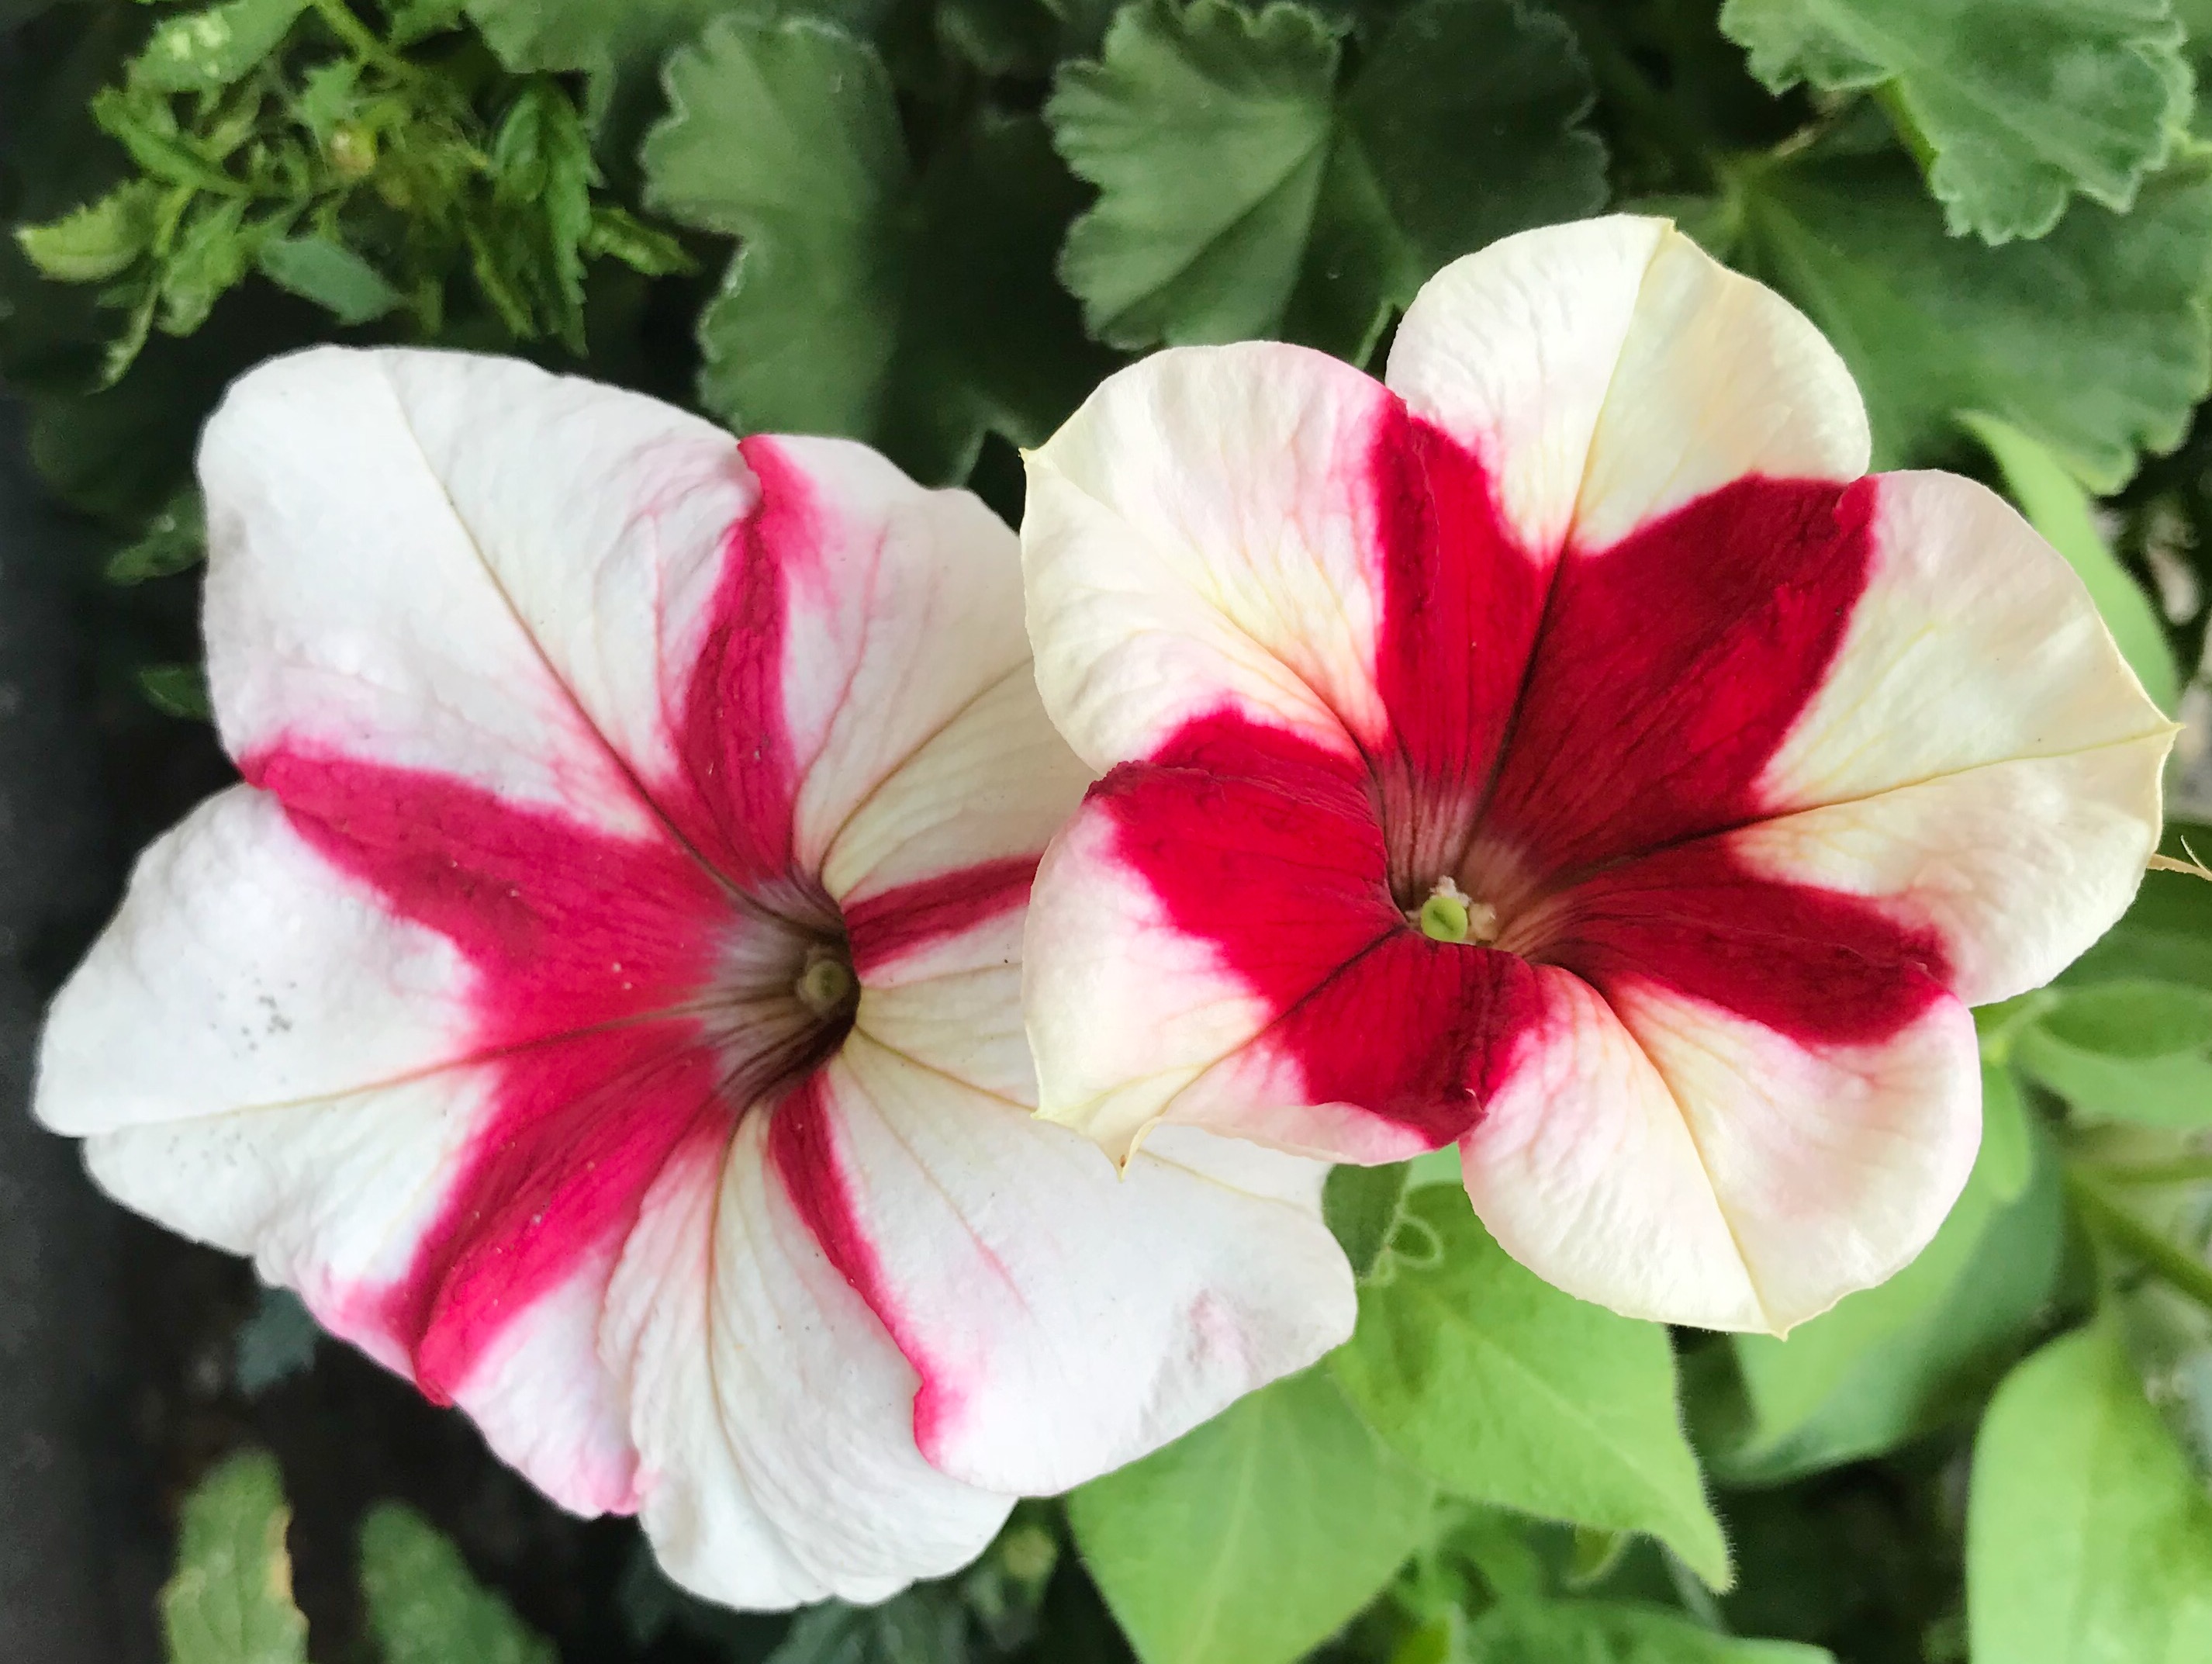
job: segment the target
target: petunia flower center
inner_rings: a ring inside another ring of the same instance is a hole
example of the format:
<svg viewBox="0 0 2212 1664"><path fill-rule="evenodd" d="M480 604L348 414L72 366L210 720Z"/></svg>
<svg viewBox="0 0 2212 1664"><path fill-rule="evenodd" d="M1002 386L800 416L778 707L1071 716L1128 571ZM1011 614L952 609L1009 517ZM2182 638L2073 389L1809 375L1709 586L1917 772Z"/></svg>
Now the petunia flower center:
<svg viewBox="0 0 2212 1664"><path fill-rule="evenodd" d="M851 967L839 951L823 943L809 948L805 964L793 986L793 992L801 1005L819 1019L830 1019L854 993L854 978Z"/></svg>
<svg viewBox="0 0 2212 1664"><path fill-rule="evenodd" d="M835 908L818 896L779 897L775 911L747 911L724 940L703 1005L702 1021L724 1061L723 1095L738 1108L775 1101L836 1053L851 1029L860 991L846 934Z"/></svg>
<svg viewBox="0 0 2212 1664"><path fill-rule="evenodd" d="M1417 925L1426 937L1444 943L1487 945L1498 938L1498 916L1495 907L1468 896L1449 876L1439 879L1419 908L1408 915L1409 922Z"/></svg>

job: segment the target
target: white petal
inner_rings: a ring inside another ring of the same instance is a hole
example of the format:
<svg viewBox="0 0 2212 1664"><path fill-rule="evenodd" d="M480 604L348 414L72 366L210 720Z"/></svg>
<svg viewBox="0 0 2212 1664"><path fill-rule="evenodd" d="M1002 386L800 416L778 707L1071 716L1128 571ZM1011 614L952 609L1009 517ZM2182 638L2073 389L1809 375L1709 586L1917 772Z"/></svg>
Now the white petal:
<svg viewBox="0 0 2212 1664"><path fill-rule="evenodd" d="M671 1163L653 1192L611 1291L605 1333L608 1351L623 1361L632 1383L632 1421L641 1455L641 1520L672 1576L708 1598L742 1606L786 1606L832 1594L851 1601L878 1601L915 1579L944 1575L970 1560L994 1536L1013 1500L951 1479L921 1458L912 1431L915 1374L872 1313L823 1255L764 1158L766 1117L747 1117L726 1158L709 1149Z"/></svg>
<svg viewBox="0 0 2212 1664"><path fill-rule="evenodd" d="M1269 1193L1256 1194L1165 1157L1139 1155L1122 1178L1090 1143L921 1067L857 1034L826 1072L829 1153L851 1240L869 1261L863 1289L922 1376L914 1427L921 1450L942 1470L981 1486L1027 1493L1058 1491L1158 1447L1254 1388L1310 1362L1348 1334L1355 1311L1349 1268L1317 1215L1322 1167L1308 1162L1294 1201L1284 1157L1261 1169Z"/></svg>
<svg viewBox="0 0 2212 1664"><path fill-rule="evenodd" d="M1395 339L1386 381L1407 403L1480 454L1495 478L1505 515L1530 552L1548 561L1569 543L1602 548L1650 520L1746 474L1849 480L1865 472L1871 447L1863 406L1843 362L1809 322L1772 291L1720 265L1662 220L1618 216L1519 233L1455 262L1431 278L1409 308Z"/></svg>

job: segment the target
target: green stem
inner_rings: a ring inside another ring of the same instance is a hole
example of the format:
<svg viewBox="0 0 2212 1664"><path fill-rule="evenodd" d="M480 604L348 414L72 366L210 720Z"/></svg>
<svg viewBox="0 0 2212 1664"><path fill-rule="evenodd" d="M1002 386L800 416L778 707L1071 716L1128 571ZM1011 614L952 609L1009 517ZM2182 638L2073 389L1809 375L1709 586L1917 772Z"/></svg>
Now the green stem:
<svg viewBox="0 0 2212 1664"><path fill-rule="evenodd" d="M309 0L313 9L339 40L359 57L379 64L403 79L413 79L419 72L416 65L392 50L351 9L346 0Z"/></svg>
<svg viewBox="0 0 2212 1664"><path fill-rule="evenodd" d="M2212 1267L2120 1206L2077 1170L2068 1173L2068 1186L2082 1214L2093 1229L2176 1289L2212 1312Z"/></svg>

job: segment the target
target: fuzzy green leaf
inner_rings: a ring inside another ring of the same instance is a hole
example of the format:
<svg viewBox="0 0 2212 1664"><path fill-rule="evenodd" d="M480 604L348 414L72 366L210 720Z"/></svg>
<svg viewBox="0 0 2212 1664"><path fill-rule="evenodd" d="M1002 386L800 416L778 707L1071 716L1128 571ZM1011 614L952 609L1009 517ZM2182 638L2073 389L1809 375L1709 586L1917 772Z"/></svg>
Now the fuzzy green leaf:
<svg viewBox="0 0 2212 1664"><path fill-rule="evenodd" d="M1407 1163L1399 1163L1378 1167L1337 1166L1328 1174L1323 1189L1323 1218L1346 1255L1356 1277L1364 1281L1376 1270L1398 1224L1408 1177Z"/></svg>
<svg viewBox="0 0 2212 1664"><path fill-rule="evenodd" d="M46 224L21 226L15 233L18 244L43 276L64 283L101 283L123 272L149 251L155 234L161 190L152 180L138 180L125 183L96 200Z"/></svg>
<svg viewBox="0 0 2212 1664"><path fill-rule="evenodd" d="M1727 0L1721 27L1748 50L1753 72L1777 93L1804 82L1829 92L1875 88L1893 101L1909 137L1929 153L1928 181L1955 235L1975 234L1992 243L2047 235L2075 191L2124 212L2145 174L2163 165L2190 119L2191 76L2180 49L2184 32L2163 0Z"/></svg>
<svg viewBox="0 0 2212 1664"><path fill-rule="evenodd" d="M138 85L159 93L204 92L229 86L259 64L276 50L307 5L308 0L228 0L204 9L164 19L130 70Z"/></svg>
<svg viewBox="0 0 2212 1664"><path fill-rule="evenodd" d="M2179 1449L2148 1402L2117 1335L2102 1325L2055 1340L2012 1373L1992 1402L1975 1445L1967 1527L1967 1598L1974 1658L2012 1664L2212 1664L2212 1508Z"/></svg>
<svg viewBox="0 0 2212 1664"><path fill-rule="evenodd" d="M1309 1371L1243 1398L1219 1417L1155 1454L1078 1489L1070 1502L1071 1526L1089 1570L1144 1664L1288 1664L1334 1631L1371 1598L1428 1533L1432 1488L1392 1455L1353 1411L1326 1371Z"/></svg>
<svg viewBox="0 0 2212 1664"><path fill-rule="evenodd" d="M176 1572L161 1593L161 1610L170 1664L306 1664L307 1628L291 1595L291 1568L284 1541L289 1517L276 1462L264 1452L247 1452L231 1458L203 1479L184 1505Z"/></svg>
<svg viewBox="0 0 2212 1664"><path fill-rule="evenodd" d="M1552 1519L1604 1529L1640 1531L1657 1537L1715 1588L1729 1582L1729 1552L1677 1415L1674 1356L1665 1327L1624 1318L1558 1290L1511 1259L1475 1219L1464 1194L1441 1186L1415 1189L1406 1198L1406 1216L1434 1233L1443 1253L1428 1266L1395 1260L1389 1277L1363 1288L1355 1337L1331 1357L1337 1375L1374 1428L1414 1466L1459 1495Z"/></svg>
<svg viewBox="0 0 2212 1664"><path fill-rule="evenodd" d="M352 326L368 323L391 312L403 303L402 294L359 254L325 235L276 240L260 247L256 259L261 271L281 288L324 307L342 324Z"/></svg>
<svg viewBox="0 0 2212 1664"><path fill-rule="evenodd" d="M1343 88L1336 24L1292 0L1249 10L1224 0L1136 0L1116 15L1098 62L1064 67L1047 112L1057 146L1077 174L1100 187L1097 203L1070 229L1060 269L1096 337L1121 348L1285 335L1356 359L1365 355L1388 315L1443 264L1511 230L1588 213L1604 200L1603 149L1576 125L1591 101L1587 73L1565 27L1511 0L1418 0L1394 20L1349 88Z"/></svg>
<svg viewBox="0 0 2212 1664"><path fill-rule="evenodd" d="M1076 194L1036 120L986 116L948 137L921 179L909 168L889 79L872 49L830 26L804 19L778 24L726 19L670 65L672 116L653 133L643 155L652 204L672 218L742 239L721 293L700 320L702 404L737 430L842 434L870 441L922 481L942 484L965 477L987 427L1023 444L1041 442L1103 373L1109 362L1083 341L1073 304L1051 282L1051 256Z"/></svg>
<svg viewBox="0 0 2212 1664"><path fill-rule="evenodd" d="M558 1664L556 1650L517 1617L504 1600L482 1587L453 1545L410 1509L387 1502L370 1511L361 1531L361 1578L368 1624L381 1650L383 1664Z"/></svg>
<svg viewBox="0 0 2212 1664"><path fill-rule="evenodd" d="M2095 492L2113 491L2134 472L2141 452L2170 450L2185 434L2194 405L2212 384L2212 339L2203 306L2212 263L2212 168L2193 158L2145 182L2133 211L2123 217L2091 204L2077 204L2045 240L1996 249L1951 238L1903 158L1838 157L1763 165L1736 180L1737 263L1789 294L1836 344L1855 375L1872 418L1877 469L1943 460L1961 444L1954 412L1974 410L1998 417L2046 447Z"/></svg>
<svg viewBox="0 0 2212 1664"><path fill-rule="evenodd" d="M1486 1612L1469 1628L1468 1655L1483 1664L1833 1664L1832 1655L1823 1649L1791 1643L1741 1639L1714 1632L1672 1611L1613 1602L1574 1601L1553 1603L1512 1603Z"/></svg>

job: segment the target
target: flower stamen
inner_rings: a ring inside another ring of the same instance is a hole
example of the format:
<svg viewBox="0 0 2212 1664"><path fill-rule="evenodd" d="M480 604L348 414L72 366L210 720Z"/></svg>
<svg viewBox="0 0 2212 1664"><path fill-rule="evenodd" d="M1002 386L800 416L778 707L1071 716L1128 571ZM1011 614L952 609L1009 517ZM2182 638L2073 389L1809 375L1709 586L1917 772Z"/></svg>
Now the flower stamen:
<svg viewBox="0 0 2212 1664"><path fill-rule="evenodd" d="M1449 876L1439 880L1418 911L1408 917L1429 939L1448 943L1486 945L1497 939L1498 921L1496 909L1489 904L1471 899Z"/></svg>

